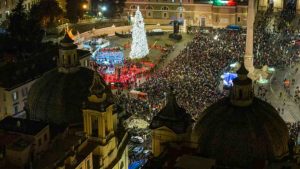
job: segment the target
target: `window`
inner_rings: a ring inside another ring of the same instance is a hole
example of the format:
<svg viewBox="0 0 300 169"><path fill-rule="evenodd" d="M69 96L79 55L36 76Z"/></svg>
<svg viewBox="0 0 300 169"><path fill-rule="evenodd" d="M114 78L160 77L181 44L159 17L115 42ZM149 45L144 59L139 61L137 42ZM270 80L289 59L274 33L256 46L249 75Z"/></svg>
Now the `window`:
<svg viewBox="0 0 300 169"><path fill-rule="evenodd" d="M182 18L182 13L180 13L180 18Z"/></svg>
<svg viewBox="0 0 300 169"><path fill-rule="evenodd" d="M17 114L18 112L18 106L15 106L14 109L14 113Z"/></svg>
<svg viewBox="0 0 300 169"><path fill-rule="evenodd" d="M148 12L148 17L151 17L151 12Z"/></svg>
<svg viewBox="0 0 300 169"><path fill-rule="evenodd" d="M147 5L146 10L153 10L153 7L152 6L148 6Z"/></svg>
<svg viewBox="0 0 300 169"><path fill-rule="evenodd" d="M167 18L167 13L163 13L163 17L166 18Z"/></svg>
<svg viewBox="0 0 300 169"><path fill-rule="evenodd" d="M16 91L17 92L13 92L13 101L16 101L18 98L18 92Z"/></svg>
<svg viewBox="0 0 300 169"><path fill-rule="evenodd" d="M124 162L122 160L120 167L120 169L123 169L124 167Z"/></svg>
<svg viewBox="0 0 300 169"><path fill-rule="evenodd" d="M90 169L90 162L91 161L87 160L87 169Z"/></svg>
<svg viewBox="0 0 300 169"><path fill-rule="evenodd" d="M237 17L237 22L240 22L240 17Z"/></svg>
<svg viewBox="0 0 300 169"><path fill-rule="evenodd" d="M161 8L163 9L161 10L168 10L169 8L165 6Z"/></svg>
<svg viewBox="0 0 300 169"><path fill-rule="evenodd" d="M131 9L136 9L138 8L134 5L129 8Z"/></svg>

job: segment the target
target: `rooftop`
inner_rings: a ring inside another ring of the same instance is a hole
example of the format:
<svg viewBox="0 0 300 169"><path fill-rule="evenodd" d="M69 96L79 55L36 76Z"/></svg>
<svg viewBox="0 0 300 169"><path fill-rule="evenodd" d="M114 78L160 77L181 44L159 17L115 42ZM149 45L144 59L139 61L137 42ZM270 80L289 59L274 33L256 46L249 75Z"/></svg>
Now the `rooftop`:
<svg viewBox="0 0 300 169"><path fill-rule="evenodd" d="M7 117L1 121L0 122L0 129L7 131L19 133L30 135L35 135L38 133L47 126L48 126L48 124L43 122L32 120L25 119L19 118Z"/></svg>
<svg viewBox="0 0 300 169"><path fill-rule="evenodd" d="M30 59L26 61L22 62L18 62L8 63L2 66L0 66L0 77L4 77L0 79L0 87L2 87L8 90L10 90L14 89L40 77L45 73L55 68L57 64L56 62L56 58L58 55L58 49L59 48L55 47L53 49L49 49L44 53L38 55L36 60ZM90 52L85 50L77 50L78 54L78 58L81 59L86 57L90 55Z"/></svg>

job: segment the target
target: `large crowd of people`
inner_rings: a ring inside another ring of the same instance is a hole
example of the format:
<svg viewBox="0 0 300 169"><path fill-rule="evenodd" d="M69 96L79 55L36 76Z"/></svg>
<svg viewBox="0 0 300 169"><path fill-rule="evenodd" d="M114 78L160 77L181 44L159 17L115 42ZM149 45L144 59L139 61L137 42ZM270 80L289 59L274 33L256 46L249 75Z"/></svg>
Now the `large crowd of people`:
<svg viewBox="0 0 300 169"><path fill-rule="evenodd" d="M136 114L146 114L150 111L150 117L156 114L165 104L165 99L170 87L173 88L179 105L187 110L196 120L206 108L221 98L228 95L228 90L223 90L221 76L224 72L229 70L229 65L236 62L243 62L243 58L246 45L246 29L237 30L219 29L215 29L208 32L200 31L196 33L192 41L188 43L186 47L166 66L154 72L150 78L138 87L139 90L148 94L148 101L141 101L134 99L129 99L126 95L119 96L121 101L125 103L127 111ZM254 64L256 68L261 68L265 65L279 69L289 67L299 56L299 49L295 50L294 46L291 42L296 31L286 28L281 30L277 29L271 30L267 29L268 23L271 19L270 13L267 12L260 17L262 19L256 19L255 25L254 44ZM256 96L268 101L266 97L268 90L262 87L256 89ZM290 133L298 133L300 129L299 127L289 127ZM294 98L298 103L300 90L298 89L295 94ZM282 106L278 113L284 112ZM295 126L296 123L289 126Z"/></svg>
<svg viewBox="0 0 300 169"><path fill-rule="evenodd" d="M220 84L221 80L220 76L223 74L230 64L238 61L242 63L245 49L246 33L244 29L237 31L225 29L216 29L208 33L197 33L194 38L178 56L168 65L161 70L156 72L151 79L146 82L140 87L142 91L148 93L151 106L159 109L162 105L167 91L171 85L175 90L178 103L194 116L195 120L203 110L216 101L227 94L225 90L220 90ZM292 45L286 35L293 34L288 30L280 32L267 33L260 21L255 31L254 44L254 65L257 67L261 67L265 65L278 68L282 68L290 64L291 61L295 56L292 49Z"/></svg>

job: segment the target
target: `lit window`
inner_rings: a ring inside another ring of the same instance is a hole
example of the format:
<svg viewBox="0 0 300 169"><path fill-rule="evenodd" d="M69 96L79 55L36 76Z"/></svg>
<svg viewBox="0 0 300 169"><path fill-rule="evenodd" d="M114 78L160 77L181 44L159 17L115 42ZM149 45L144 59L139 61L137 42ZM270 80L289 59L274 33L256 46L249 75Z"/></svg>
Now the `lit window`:
<svg viewBox="0 0 300 169"><path fill-rule="evenodd" d="M13 92L13 101L16 101L18 98L18 92L16 91L17 92Z"/></svg>

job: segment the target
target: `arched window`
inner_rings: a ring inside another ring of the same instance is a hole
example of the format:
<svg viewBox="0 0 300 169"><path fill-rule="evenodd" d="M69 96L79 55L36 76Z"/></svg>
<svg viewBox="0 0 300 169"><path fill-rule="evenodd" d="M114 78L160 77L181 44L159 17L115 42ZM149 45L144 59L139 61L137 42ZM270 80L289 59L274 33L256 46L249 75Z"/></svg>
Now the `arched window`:
<svg viewBox="0 0 300 169"><path fill-rule="evenodd" d="M148 5L147 7L146 5L146 10L153 10L153 7Z"/></svg>
<svg viewBox="0 0 300 169"><path fill-rule="evenodd" d="M161 10L169 10L169 8L165 6L161 8L163 9Z"/></svg>
<svg viewBox="0 0 300 169"><path fill-rule="evenodd" d="M134 6L130 6L130 9L137 9L137 6L133 5Z"/></svg>

